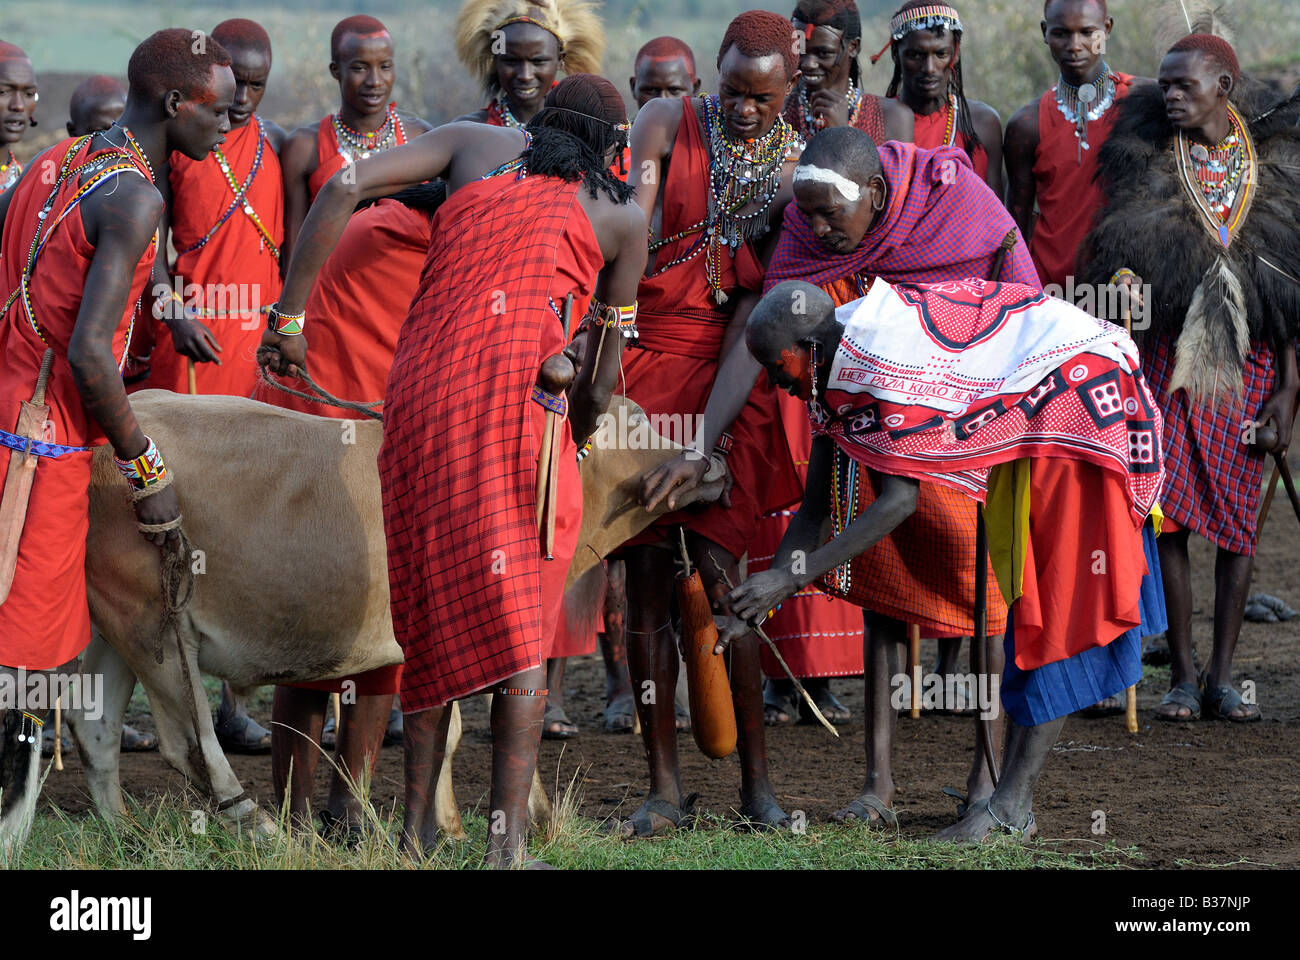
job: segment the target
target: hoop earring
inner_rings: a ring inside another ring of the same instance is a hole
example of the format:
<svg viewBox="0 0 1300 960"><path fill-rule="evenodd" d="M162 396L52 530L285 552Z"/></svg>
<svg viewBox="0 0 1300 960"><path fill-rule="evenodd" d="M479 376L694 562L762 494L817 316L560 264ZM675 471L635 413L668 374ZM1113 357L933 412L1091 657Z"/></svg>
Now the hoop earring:
<svg viewBox="0 0 1300 960"><path fill-rule="evenodd" d="M819 360L818 353L818 344L816 340L809 341L811 372L811 391L810 402L816 402L818 398L818 392L817 387Z"/></svg>

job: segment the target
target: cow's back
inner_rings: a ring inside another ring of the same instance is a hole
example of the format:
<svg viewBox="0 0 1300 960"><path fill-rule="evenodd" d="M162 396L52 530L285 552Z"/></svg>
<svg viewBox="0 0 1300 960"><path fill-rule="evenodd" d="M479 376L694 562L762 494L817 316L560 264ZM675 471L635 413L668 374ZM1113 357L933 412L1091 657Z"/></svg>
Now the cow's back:
<svg viewBox="0 0 1300 960"><path fill-rule="evenodd" d="M131 397L142 430L156 442L172 474L184 518L183 529L194 546L195 593L187 612L201 638L200 662L203 669L241 684L337 677L401 661L389 618L386 560L376 459L383 429L376 421L341 421L311 416L235 397L180 395L165 391L144 391ZM110 448L96 452L92 483L87 569L92 616L112 643L125 636L154 635L161 615L158 550L138 534L124 483L111 463Z"/></svg>

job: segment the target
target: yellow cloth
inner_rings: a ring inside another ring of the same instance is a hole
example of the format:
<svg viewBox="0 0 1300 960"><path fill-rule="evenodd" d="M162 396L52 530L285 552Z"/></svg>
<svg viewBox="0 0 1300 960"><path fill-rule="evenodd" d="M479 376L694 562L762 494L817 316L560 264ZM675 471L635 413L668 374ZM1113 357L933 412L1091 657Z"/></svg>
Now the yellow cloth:
<svg viewBox="0 0 1300 960"><path fill-rule="evenodd" d="M1031 499L1030 488L1030 459L1021 459L994 466L990 471L984 516L989 548L990 564L1004 599L1009 605L1023 594L1024 564L1027 556Z"/></svg>

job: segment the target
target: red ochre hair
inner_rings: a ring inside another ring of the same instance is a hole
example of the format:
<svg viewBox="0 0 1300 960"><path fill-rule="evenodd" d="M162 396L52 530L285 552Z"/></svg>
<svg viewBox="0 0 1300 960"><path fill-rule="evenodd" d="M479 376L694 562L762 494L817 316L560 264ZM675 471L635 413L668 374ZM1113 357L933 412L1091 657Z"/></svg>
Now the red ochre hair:
<svg viewBox="0 0 1300 960"><path fill-rule="evenodd" d="M352 15L338 22L331 33L330 45L331 61L337 61L339 49L344 37L351 34L360 35L368 35L388 32L383 23L374 17L366 15Z"/></svg>
<svg viewBox="0 0 1300 960"><path fill-rule="evenodd" d="M0 41L0 60L17 59L29 59L26 53L20 47L8 42Z"/></svg>
<svg viewBox="0 0 1300 960"><path fill-rule="evenodd" d="M798 71L798 47L793 26L790 20L776 13L762 10L751 10L740 14L732 20L727 29L719 49L717 64L719 68L726 53L735 45L747 58L757 58L773 55L782 55L787 80Z"/></svg>
<svg viewBox="0 0 1300 960"><path fill-rule="evenodd" d="M1173 53L1196 51L1204 53L1218 66L1230 74L1235 85L1240 81L1240 69L1238 59L1231 45L1220 37L1210 34L1192 34L1175 43L1168 52Z"/></svg>
<svg viewBox="0 0 1300 960"><path fill-rule="evenodd" d="M258 23L250 19L232 18L219 23L212 31L210 35L227 48L235 47L251 51L264 52L269 58L272 52L270 39L265 29Z"/></svg>
<svg viewBox="0 0 1300 960"><path fill-rule="evenodd" d="M195 41L200 32L181 28L171 28L155 32L136 47L130 58L127 71L130 100L153 100L176 88L187 99L200 99L207 89L213 66L229 66L232 60L225 48L209 35L201 45Z"/></svg>
<svg viewBox="0 0 1300 960"><path fill-rule="evenodd" d="M688 72L693 79L696 75L696 65L692 50L685 42L677 38L663 35L648 42L637 52L634 64L638 64L645 58L664 60L681 58L685 62Z"/></svg>

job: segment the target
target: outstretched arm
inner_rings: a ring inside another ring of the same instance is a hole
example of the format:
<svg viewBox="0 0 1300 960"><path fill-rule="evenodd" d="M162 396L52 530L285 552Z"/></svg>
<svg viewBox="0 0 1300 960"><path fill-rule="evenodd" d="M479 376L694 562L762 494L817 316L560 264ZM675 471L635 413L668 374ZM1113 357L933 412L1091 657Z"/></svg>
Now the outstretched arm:
<svg viewBox="0 0 1300 960"><path fill-rule="evenodd" d="M824 523L828 502L830 460L829 437L815 441L804 503L783 540L770 569L749 578L724 598L738 620L727 624L719 641L719 650L738 637L742 636L771 610L798 591L840 565L866 552L915 512L919 486L915 479L884 475L880 496L838 536L818 549L811 549ZM809 503L815 488L817 501Z"/></svg>
<svg viewBox="0 0 1300 960"><path fill-rule="evenodd" d="M454 154L465 142L491 129L477 124L447 124L405 144L361 160L340 170L323 186L307 214L293 249L277 309L283 315L301 314L320 269L337 244L357 204L364 200L385 196L447 174ZM268 331L263 338L262 345L275 349L280 356L269 365L277 373L295 373L292 368L305 362L306 344L302 336L283 336Z"/></svg>
<svg viewBox="0 0 1300 960"><path fill-rule="evenodd" d="M145 452L146 441L129 403L113 349L113 338L125 312L135 269L156 231L163 201L154 189L123 173L117 191L94 194L82 204L83 222L94 252L85 280L79 313L68 346L68 359L73 379L89 416L99 425L120 460L132 460ZM134 504L140 522L161 525L179 516L179 505L173 487ZM148 538L161 545L168 535L156 533Z"/></svg>

